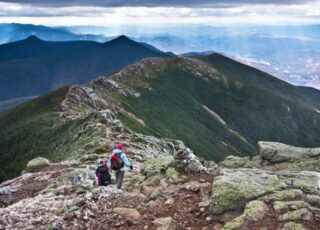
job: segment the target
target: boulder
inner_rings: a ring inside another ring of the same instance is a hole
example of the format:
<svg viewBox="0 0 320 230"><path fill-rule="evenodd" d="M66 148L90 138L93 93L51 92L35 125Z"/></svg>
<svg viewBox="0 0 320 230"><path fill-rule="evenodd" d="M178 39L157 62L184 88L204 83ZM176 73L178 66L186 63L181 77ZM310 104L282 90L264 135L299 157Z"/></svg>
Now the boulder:
<svg viewBox="0 0 320 230"><path fill-rule="evenodd" d="M268 171L256 169L225 169L222 171L222 175L218 176L213 183L210 210L212 214L222 214L227 211L230 211L243 208L247 202L258 198L266 194L277 191L283 189L287 186L285 182L280 180L277 176L272 173Z"/></svg>
<svg viewBox="0 0 320 230"><path fill-rule="evenodd" d="M244 167L250 160L250 158L248 157L243 157L235 156L231 155L231 156L226 157L223 161L219 163L220 168L221 167L228 168L237 168Z"/></svg>
<svg viewBox="0 0 320 230"><path fill-rule="evenodd" d="M298 223L292 222L288 222L286 223L285 223L283 227L282 226L281 230L307 230L303 227L304 226Z"/></svg>
<svg viewBox="0 0 320 230"><path fill-rule="evenodd" d="M163 193L163 189L161 187L157 187L157 188L153 190L154 191L150 193L148 197L149 200L155 200L159 198Z"/></svg>
<svg viewBox="0 0 320 230"><path fill-rule="evenodd" d="M266 195L258 199L261 200L262 200L266 202L279 201L290 200L294 200L301 197L303 193L301 190L297 189L287 189L289 190L277 191L274 193Z"/></svg>
<svg viewBox="0 0 320 230"><path fill-rule="evenodd" d="M293 211L290 211L280 216L279 216L278 220L281 221L298 221L300 220L305 221L309 221L313 219L313 215L312 214L308 209L304 208L296 210Z"/></svg>
<svg viewBox="0 0 320 230"><path fill-rule="evenodd" d="M172 156L168 155L164 155L153 159L150 159L145 162L144 163L142 170L141 168L141 173L146 176L148 177L160 174L165 174L170 165L173 164L174 159L173 158Z"/></svg>
<svg viewBox="0 0 320 230"><path fill-rule="evenodd" d="M128 219L137 220L141 217L140 213L135 209L129 208L123 208L117 207L119 208L115 208L114 207L113 212L122 216Z"/></svg>
<svg viewBox="0 0 320 230"><path fill-rule="evenodd" d="M50 165L50 161L47 159L42 157L39 157L35 158L28 162L26 167L25 171L29 172L33 172L38 170L46 166L49 166Z"/></svg>
<svg viewBox="0 0 320 230"><path fill-rule="evenodd" d="M282 212L291 210L295 210L303 208L306 208L310 210L312 209L310 205L307 203L303 201L276 201L275 203L274 201L273 207L276 212Z"/></svg>
<svg viewBox="0 0 320 230"><path fill-rule="evenodd" d="M320 157L320 148L305 148L290 146L285 144L274 142L265 142L259 141L258 144L259 148L259 152L262 158L272 163L275 163L299 161L301 159L305 159L309 158Z"/></svg>
<svg viewBox="0 0 320 230"><path fill-rule="evenodd" d="M213 215L222 214L225 212L243 208L249 201L257 199L265 200L282 199L293 197L298 197L302 192L293 189L298 189L307 194L319 195L320 174L316 172L302 171L292 172L290 171L274 172L258 169L241 169L226 169L222 170L222 175L218 176L213 183L210 210ZM290 194L286 194L285 190L290 192ZM279 191L284 191L280 193Z"/></svg>
<svg viewBox="0 0 320 230"><path fill-rule="evenodd" d="M11 186L8 186L0 188L0 195L8 195L16 192L17 190L10 187Z"/></svg>
<svg viewBox="0 0 320 230"><path fill-rule="evenodd" d="M176 221L171 218L173 217L166 217L162 218L158 218L153 221L154 224L158 226L160 226L156 229L158 230L177 230L178 228L177 222Z"/></svg>
<svg viewBox="0 0 320 230"><path fill-rule="evenodd" d="M241 228L241 226L250 222L257 221L261 221L268 212L269 210L268 206L263 202L261 201L256 200L248 203L246 206L243 214L237 217L231 221L226 223L223 229L226 230L233 230Z"/></svg>
<svg viewBox="0 0 320 230"><path fill-rule="evenodd" d="M185 148L178 151L174 154L174 161L175 159L174 165L180 170L186 172L194 172L199 173L204 172L208 172L208 169L204 166L202 164L199 159L195 155L189 148Z"/></svg>

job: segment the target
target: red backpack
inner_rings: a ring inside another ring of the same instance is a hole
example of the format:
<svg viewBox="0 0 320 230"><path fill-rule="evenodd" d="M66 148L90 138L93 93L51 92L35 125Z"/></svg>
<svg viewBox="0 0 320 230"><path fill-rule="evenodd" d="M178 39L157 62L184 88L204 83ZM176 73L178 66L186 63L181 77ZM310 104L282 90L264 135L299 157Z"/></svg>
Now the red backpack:
<svg viewBox="0 0 320 230"><path fill-rule="evenodd" d="M114 154L111 157L111 169L114 170L120 170L124 165L123 161L121 159L120 155Z"/></svg>

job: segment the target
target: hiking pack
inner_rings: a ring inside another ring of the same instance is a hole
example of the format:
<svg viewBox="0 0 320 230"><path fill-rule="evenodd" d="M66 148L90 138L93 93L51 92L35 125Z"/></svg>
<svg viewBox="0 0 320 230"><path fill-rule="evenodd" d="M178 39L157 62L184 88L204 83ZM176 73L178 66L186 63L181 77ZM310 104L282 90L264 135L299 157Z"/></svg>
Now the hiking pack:
<svg viewBox="0 0 320 230"><path fill-rule="evenodd" d="M124 168L124 163L121 158L120 155L114 154L111 157L111 169L114 170L120 170L123 166Z"/></svg>

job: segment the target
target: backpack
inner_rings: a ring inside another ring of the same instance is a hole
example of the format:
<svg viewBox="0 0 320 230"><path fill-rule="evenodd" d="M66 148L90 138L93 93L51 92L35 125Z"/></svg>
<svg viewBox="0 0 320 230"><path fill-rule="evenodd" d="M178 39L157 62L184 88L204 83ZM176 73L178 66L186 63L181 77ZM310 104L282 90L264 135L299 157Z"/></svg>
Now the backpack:
<svg viewBox="0 0 320 230"><path fill-rule="evenodd" d="M114 170L120 170L124 165L124 163L121 158L120 155L114 154L111 157L111 169Z"/></svg>
<svg viewBox="0 0 320 230"><path fill-rule="evenodd" d="M111 183L111 177L110 175L106 164L102 164L104 165L99 166L98 173L98 178L100 185L107 185Z"/></svg>

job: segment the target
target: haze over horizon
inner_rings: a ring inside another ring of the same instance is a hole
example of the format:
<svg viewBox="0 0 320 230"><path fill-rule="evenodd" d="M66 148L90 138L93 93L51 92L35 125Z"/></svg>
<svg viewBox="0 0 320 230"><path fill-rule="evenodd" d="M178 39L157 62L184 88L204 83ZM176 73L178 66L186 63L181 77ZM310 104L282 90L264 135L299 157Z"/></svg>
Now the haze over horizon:
<svg viewBox="0 0 320 230"><path fill-rule="evenodd" d="M320 42L319 38L320 34L320 0L313 1L309 0L242 0L230 1L214 0L186 1L178 0L174 1L140 0L131 1L117 0L93 0L73 0L69 1L57 0L9 0L0 2L0 23L18 23L61 27L77 34L89 34L102 35L108 38L124 34L138 41L148 43L164 51L171 51L177 53L212 51L220 52L269 73L295 85L309 86L320 89Z"/></svg>

